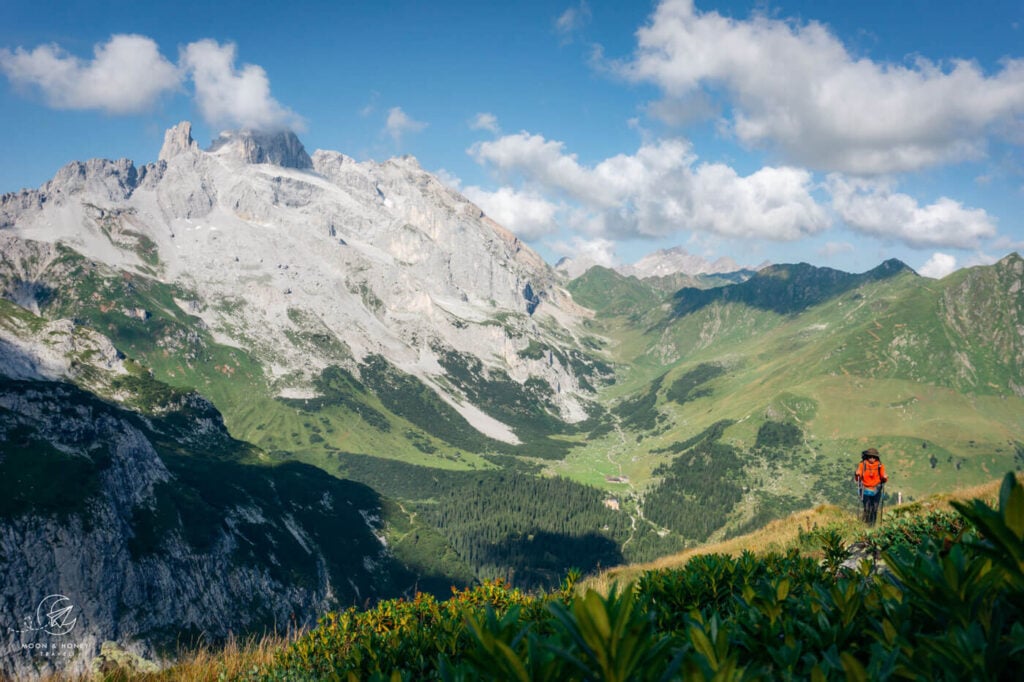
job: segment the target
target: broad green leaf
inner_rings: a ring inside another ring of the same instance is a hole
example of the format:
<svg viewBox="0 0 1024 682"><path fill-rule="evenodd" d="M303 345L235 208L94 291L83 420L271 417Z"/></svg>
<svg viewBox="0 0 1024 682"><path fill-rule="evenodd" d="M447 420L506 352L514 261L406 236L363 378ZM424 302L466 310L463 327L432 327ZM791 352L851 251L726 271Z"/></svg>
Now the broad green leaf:
<svg viewBox="0 0 1024 682"><path fill-rule="evenodd" d="M846 677L849 682L868 682L867 672L863 666L853 655L848 652L843 652L840 656L843 668L846 674Z"/></svg>
<svg viewBox="0 0 1024 682"><path fill-rule="evenodd" d="M1000 501L1001 510L1004 516L1006 525L1014 532L1018 539L1024 539L1024 486L1020 485L1013 473L1009 472L1005 477L1001 488Z"/></svg>
<svg viewBox="0 0 1024 682"><path fill-rule="evenodd" d="M712 667L712 669L717 669L717 656L714 648L710 640L702 628L690 627L687 633L692 644L697 651L702 654Z"/></svg>
<svg viewBox="0 0 1024 682"><path fill-rule="evenodd" d="M530 677L523 663L515 652L506 644L500 641L495 641L494 645L497 650L505 660L508 668L514 673L516 679L522 682L529 682Z"/></svg>

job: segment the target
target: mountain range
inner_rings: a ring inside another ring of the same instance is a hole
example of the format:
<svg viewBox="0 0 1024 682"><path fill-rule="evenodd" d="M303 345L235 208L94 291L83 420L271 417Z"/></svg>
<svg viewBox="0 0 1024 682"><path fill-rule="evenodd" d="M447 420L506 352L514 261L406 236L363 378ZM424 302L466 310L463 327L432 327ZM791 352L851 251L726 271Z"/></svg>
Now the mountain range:
<svg viewBox="0 0 1024 682"><path fill-rule="evenodd" d="M184 122L168 131L157 162L139 166L126 159L71 162L41 188L0 196L0 621L6 648L0 670L16 676L62 668L84 670L106 640L149 657L183 642L311 623L327 609L497 576L526 587L554 584L566 570L641 560L748 529L820 501L852 503L849 475L856 453L870 445L881 449L895 487L908 497L987 480L1024 463L1024 261L1017 255L936 281L922 278L896 260L859 275L797 263L738 269L731 260L700 264L682 250L657 254L628 270L551 268L530 248L408 157L378 163L320 150L309 155L292 132L228 131L203 151ZM62 595L77 609L72 656L48 656L35 645L55 642L35 614L47 595Z"/></svg>
<svg viewBox="0 0 1024 682"><path fill-rule="evenodd" d="M702 282L715 282L714 276L725 276L735 279L739 277L748 277L771 263L765 262L755 267L741 267L730 257L721 257L712 261L686 251L683 247L678 246L666 249L660 249L643 257L634 263L619 265L612 268L620 274L658 283L664 288L681 288L687 284L698 284ZM591 268L600 264L595 259L585 256L561 258L555 265L555 269L569 279L574 279L584 274Z"/></svg>

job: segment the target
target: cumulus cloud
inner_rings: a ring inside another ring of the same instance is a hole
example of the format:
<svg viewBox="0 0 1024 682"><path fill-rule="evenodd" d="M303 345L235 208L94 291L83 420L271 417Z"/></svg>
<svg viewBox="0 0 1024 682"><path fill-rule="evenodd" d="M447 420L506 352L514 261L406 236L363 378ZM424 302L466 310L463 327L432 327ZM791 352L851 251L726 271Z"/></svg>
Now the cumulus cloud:
<svg viewBox="0 0 1024 682"><path fill-rule="evenodd" d="M188 44L181 52L181 65L190 75L194 84L196 101L205 120L214 125L269 130L300 127L301 121L296 114L279 103L271 96L269 80L263 68L252 64L244 64L240 69L236 68L236 46L232 43L220 44L213 40L207 39Z"/></svg>
<svg viewBox="0 0 1024 682"><path fill-rule="evenodd" d="M873 236L897 240L915 248L939 247L968 249L977 247L982 239L996 236L996 229L993 221L984 209L967 209L960 203L944 196L930 205L922 206L912 197L894 191L890 182L847 178L834 174L829 176L827 185L832 195L833 208L846 224L854 230Z"/></svg>
<svg viewBox="0 0 1024 682"><path fill-rule="evenodd" d="M424 122L417 121L409 116L399 107L392 107L388 112L385 127L385 131L396 143L400 143L403 136L408 133L416 133L421 131L429 125Z"/></svg>
<svg viewBox="0 0 1024 682"><path fill-rule="evenodd" d="M614 241L602 238L587 239L578 236L571 239L569 243L560 242L561 250L570 252L575 259L610 268L617 266L620 262L616 252L617 245Z"/></svg>
<svg viewBox="0 0 1024 682"><path fill-rule="evenodd" d="M477 114L470 123L471 130L485 130L496 134L500 132L497 118L494 114L487 112L483 112Z"/></svg>
<svg viewBox="0 0 1024 682"><path fill-rule="evenodd" d="M113 114L138 113L151 107L161 95L180 88L182 78L178 68L160 54L157 44L150 38L139 35L114 35L105 43L95 45L92 60L84 60L68 54L57 45L41 45L30 51L18 47L13 51L0 49L0 68L15 85L39 89L49 106L62 109L94 109Z"/></svg>
<svg viewBox="0 0 1024 682"><path fill-rule="evenodd" d="M980 157L985 151L985 138L999 129L1019 127L1024 111L1024 59L1005 59L997 71L986 75L974 61L954 60L940 63L920 58L908 64L885 63L853 56L826 25L770 18L760 13L742 21L695 9L692 0L662 0L646 26L637 31L637 47L632 57L610 67L632 81L656 83L669 101L688 99L705 90L725 95L732 108L726 120L735 137L746 144L776 148L803 165L858 174L899 172ZM671 111L668 102L653 111Z"/></svg>
<svg viewBox="0 0 1024 682"><path fill-rule="evenodd" d="M947 254L936 252L929 259L925 264L918 269L918 273L925 277L936 279L940 279L954 272L957 268L957 261L954 256Z"/></svg>
<svg viewBox="0 0 1024 682"><path fill-rule="evenodd" d="M221 44L208 39L190 43L180 50L178 66L162 56L156 43L149 37L138 35L114 35L106 43L95 45L93 60L84 60L68 54L57 45L43 45L29 51L19 47L14 50L0 50L0 69L17 85L39 88L49 106L67 109L95 109L114 114L138 113L152 106L165 93L182 90L189 80L194 86L194 98L202 116L211 125L227 127L245 127L266 130L301 127L301 118L271 97L269 79L261 67L249 63L236 68L236 48L233 43Z"/></svg>
<svg viewBox="0 0 1024 682"><path fill-rule="evenodd" d="M535 193L518 191L509 187L502 187L495 191L488 191L475 186L471 186L462 191L464 195L479 206L492 219L513 232L522 239L533 240L553 232L557 229L556 216L560 209L558 205Z"/></svg>
<svg viewBox="0 0 1024 682"><path fill-rule="evenodd" d="M469 152L478 162L489 166L508 181L518 180L536 194L562 197L573 204L566 216L567 225L594 237L663 236L685 230L712 233L720 237L792 240L826 229L830 220L811 195L811 175L802 169L767 167L745 177L723 164L699 164L687 141L676 139L662 140L641 146L634 155L616 155L590 167L580 164L576 155L565 152L564 143L524 132L473 145Z"/></svg>
<svg viewBox="0 0 1024 682"><path fill-rule="evenodd" d="M608 268L615 268L621 263L616 253L616 242L602 238L588 239L577 235L568 240L559 240L546 244L550 249L563 256L555 267L571 278L579 277L592 267L596 265Z"/></svg>

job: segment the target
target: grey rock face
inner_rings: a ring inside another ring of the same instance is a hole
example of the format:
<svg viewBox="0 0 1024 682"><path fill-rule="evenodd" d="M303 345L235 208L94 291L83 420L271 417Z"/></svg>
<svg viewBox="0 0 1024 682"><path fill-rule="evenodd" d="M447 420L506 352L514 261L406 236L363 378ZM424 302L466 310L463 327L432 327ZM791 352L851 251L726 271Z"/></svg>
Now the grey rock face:
<svg viewBox="0 0 1024 682"><path fill-rule="evenodd" d="M0 197L0 296L38 313L51 293L68 284L69 262L121 282L140 276L173 284L188 300L173 302L197 317L218 340L243 347L263 366L274 394L308 395L325 366L341 363L354 370L373 353L422 380L484 434L516 443L515 434L442 379L441 352L467 354L521 383L538 376L552 387L552 403L568 421L586 418L574 367L521 352L534 342L565 344L587 312L575 306L539 255L409 158L360 163L332 151L308 155L293 133L242 133L225 135L207 152L198 149L185 122L168 131L158 163L137 167L128 160L74 162L41 188ZM364 489L294 462L258 471L222 455L232 447L217 410L193 397L165 407L183 418L163 419L164 413L132 413L112 403L133 404L110 377L127 371L116 349L102 336L68 320L25 320L25 310L0 320L0 442L22 443L61 465L84 468L74 495L32 499L0 516L0 674L22 676L62 667L83 672L106 639L146 655L161 635L187 628L217 636L270 621L308 623L323 609L396 593L398 577L386 548L377 538L380 503ZM53 643L57 635L40 630L36 608L50 594L68 597L78 618L69 660L41 656L32 644ZM125 320L144 322L149 310L124 301L109 301ZM332 341L316 347L294 345L304 332ZM180 449L210 456L181 463ZM197 490L211 484L223 486L206 496ZM2 450L0 457L28 455L27 451ZM73 381L90 392L57 381Z"/></svg>
<svg viewBox="0 0 1024 682"><path fill-rule="evenodd" d="M288 168L307 169L314 167L312 161L298 137L291 131L287 130L271 132L246 130L242 131L223 133L215 140L207 151L214 153L228 151L236 158L244 163L253 164L266 163Z"/></svg>
<svg viewBox="0 0 1024 682"><path fill-rule="evenodd" d="M6 443L0 458L18 458L6 468L39 494L26 496L17 511L0 505L0 674L21 679L60 670L85 673L105 642L112 641L132 653L153 659L157 646L173 646L180 632L202 633L215 639L251 628L309 626L325 610L395 593L390 583L392 564L386 548L375 537L379 509L367 498L346 498L344 484L323 474L309 479L315 487L307 499L259 496L266 483L244 489L239 501L205 519L219 508L191 490L188 478L169 469L153 444L164 426L106 404L69 385L49 382L14 382L0 378L0 441ZM226 437L215 410L193 397L181 404L182 414L206 411L214 415L187 429L196 432L191 446ZM63 480L59 467L76 467L76 484L48 490ZM26 457L42 458L52 466L49 472L23 468ZM181 420L173 420L166 436L182 442ZM285 485L288 477L267 469L271 487ZM228 476L220 486L246 486L246 476ZM195 510L169 502L184 494ZM47 617L55 607L67 608L66 618ZM167 531L154 537L154 527ZM297 568L305 578L293 577Z"/></svg>
<svg viewBox="0 0 1024 682"><path fill-rule="evenodd" d="M198 151L198 146L191 136L191 122L184 121L166 131L163 145L158 158L162 161L167 161L180 155L186 153Z"/></svg>

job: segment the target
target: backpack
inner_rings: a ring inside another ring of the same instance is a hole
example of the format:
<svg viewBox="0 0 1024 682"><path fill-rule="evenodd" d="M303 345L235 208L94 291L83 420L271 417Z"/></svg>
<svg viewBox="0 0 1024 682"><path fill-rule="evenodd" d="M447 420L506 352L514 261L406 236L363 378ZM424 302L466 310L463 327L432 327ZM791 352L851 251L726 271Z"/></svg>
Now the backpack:
<svg viewBox="0 0 1024 682"><path fill-rule="evenodd" d="M862 460L857 471L864 488L875 489L882 481L884 470L881 461L877 459Z"/></svg>

